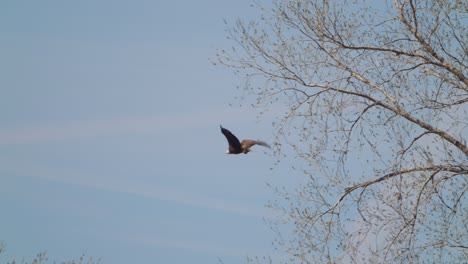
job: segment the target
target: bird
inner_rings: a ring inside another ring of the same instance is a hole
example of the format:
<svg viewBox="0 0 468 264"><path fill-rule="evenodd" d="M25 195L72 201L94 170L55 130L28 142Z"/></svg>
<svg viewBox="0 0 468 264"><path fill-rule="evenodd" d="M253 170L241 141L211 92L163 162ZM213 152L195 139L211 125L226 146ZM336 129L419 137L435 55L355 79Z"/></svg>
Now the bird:
<svg viewBox="0 0 468 264"><path fill-rule="evenodd" d="M227 140L229 144L229 147L225 154L238 154L242 153L246 154L251 151L250 148L255 145L260 145L269 148L271 147L266 143L262 141L245 139L240 142L236 136L232 134L229 130L224 128L220 125L221 131L223 133Z"/></svg>

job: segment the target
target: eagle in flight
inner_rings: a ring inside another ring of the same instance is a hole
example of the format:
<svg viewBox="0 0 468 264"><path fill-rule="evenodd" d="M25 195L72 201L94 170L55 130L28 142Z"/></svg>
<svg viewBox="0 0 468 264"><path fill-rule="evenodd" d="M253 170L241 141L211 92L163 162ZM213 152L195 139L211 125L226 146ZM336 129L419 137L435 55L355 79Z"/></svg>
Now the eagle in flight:
<svg viewBox="0 0 468 264"><path fill-rule="evenodd" d="M266 143L261 141L249 140L245 139L240 142L236 136L234 135L228 130L220 126L221 130L221 131L227 139L229 146L228 151L227 149L226 154L238 154L242 153L246 154L251 151L250 148L255 145L258 145L270 148L270 146Z"/></svg>

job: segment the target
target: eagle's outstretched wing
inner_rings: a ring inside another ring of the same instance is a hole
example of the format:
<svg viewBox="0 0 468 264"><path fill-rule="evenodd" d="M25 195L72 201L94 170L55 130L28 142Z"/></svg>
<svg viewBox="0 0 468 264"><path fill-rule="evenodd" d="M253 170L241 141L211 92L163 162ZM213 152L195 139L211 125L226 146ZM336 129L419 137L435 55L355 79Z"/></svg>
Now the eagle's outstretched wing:
<svg viewBox="0 0 468 264"><path fill-rule="evenodd" d="M227 139L229 144L229 148L230 152L233 152L238 153L242 152L242 147L240 142L236 136L234 135L228 130L220 126L221 130L221 131Z"/></svg>
<svg viewBox="0 0 468 264"><path fill-rule="evenodd" d="M241 142L241 146L244 148L249 148L255 145L258 145L263 146L269 148L270 148L270 145L262 141L256 140L244 140Z"/></svg>

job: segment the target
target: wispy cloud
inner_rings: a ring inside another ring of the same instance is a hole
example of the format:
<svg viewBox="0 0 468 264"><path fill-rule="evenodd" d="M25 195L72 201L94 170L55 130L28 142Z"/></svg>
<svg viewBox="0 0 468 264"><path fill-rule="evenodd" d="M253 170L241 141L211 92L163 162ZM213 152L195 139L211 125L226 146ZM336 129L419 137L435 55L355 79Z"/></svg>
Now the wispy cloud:
<svg viewBox="0 0 468 264"><path fill-rule="evenodd" d="M202 125L216 121L222 115L218 112L214 111L214 113L208 112L190 113L178 115L150 117L122 117L110 119L69 121L60 123L54 123L32 124L7 128L0 128L0 145L13 144L24 144L41 142L56 141L83 138L96 137L108 135L122 134L149 133L157 132L167 130L185 128L183 127Z"/></svg>
<svg viewBox="0 0 468 264"><path fill-rule="evenodd" d="M263 207L257 207L246 204L242 204L194 193L183 192L179 190L159 186L155 184L141 183L129 180L112 178L102 175L95 175L92 173L85 173L55 168L46 168L36 164L21 164L15 160L2 159L0 162L0 173L6 173L16 175L19 177L30 177L84 187L112 192L124 193L164 201L173 202L182 205L208 209L251 217L264 218L272 217L273 212Z"/></svg>
<svg viewBox="0 0 468 264"><path fill-rule="evenodd" d="M163 238L158 238L157 236L141 235L137 235L139 236L134 236L130 239L136 243L142 244L146 246L150 246L166 248L174 248L182 250L188 250L200 252L207 252L215 256L217 255L222 256L229 256L242 258L260 256L258 257L266 256L270 257L278 262L287 255L265 249L248 247L250 248L240 248L225 246L219 244L205 243L201 243L200 241L182 240Z"/></svg>
<svg viewBox="0 0 468 264"><path fill-rule="evenodd" d="M206 109L202 111L153 117L137 117L96 120L90 120L49 124L34 124L4 128L0 127L0 145L9 145L43 143L88 138L102 137L112 135L128 134L157 133L179 129L194 128L209 125L217 125L224 121L228 120L230 124L246 122L252 122L257 117L253 110L229 109ZM8 172L15 175L39 178L44 180L60 182L108 191L131 194L149 198L173 202L184 205L215 210L253 217L269 217L273 214L267 209L206 196L196 193L189 193L167 188L153 184L141 183L127 179L111 179L109 175L96 175L92 172L79 172L57 167L45 167L40 164L29 163L4 156L0 161L0 172Z"/></svg>
<svg viewBox="0 0 468 264"><path fill-rule="evenodd" d="M21 126L7 127L0 127L0 145L26 144L42 142L59 141L84 138L88 138L112 135L127 134L154 133L173 130L214 124L218 124L229 119L229 123L252 121L256 118L256 112L251 110L231 109L222 108L224 109L206 109L202 111L198 111L179 114L171 114L158 116L144 117L121 117L109 119L95 120L81 120L56 123L26 124Z"/></svg>
<svg viewBox="0 0 468 264"><path fill-rule="evenodd" d="M133 238L136 243L140 243L149 246L161 247L170 248L175 248L183 250L189 250L203 252L209 252L215 255L242 256L246 256L248 250L246 249L227 247L220 246L219 244L205 244L198 241L179 240L164 238L159 238L152 236L138 236Z"/></svg>

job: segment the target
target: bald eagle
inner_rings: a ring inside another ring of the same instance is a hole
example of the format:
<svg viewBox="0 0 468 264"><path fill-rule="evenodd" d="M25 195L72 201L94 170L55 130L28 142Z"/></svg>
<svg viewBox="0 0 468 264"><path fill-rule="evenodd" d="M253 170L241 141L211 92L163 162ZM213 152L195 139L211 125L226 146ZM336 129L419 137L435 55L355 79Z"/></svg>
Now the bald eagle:
<svg viewBox="0 0 468 264"><path fill-rule="evenodd" d="M245 139L240 142L236 136L234 135L228 130L220 126L221 130L221 131L227 139L229 144L229 147L225 154L238 154L242 153L246 154L251 151L250 148L255 145L258 145L270 148L270 146L266 143L261 141L249 140Z"/></svg>

